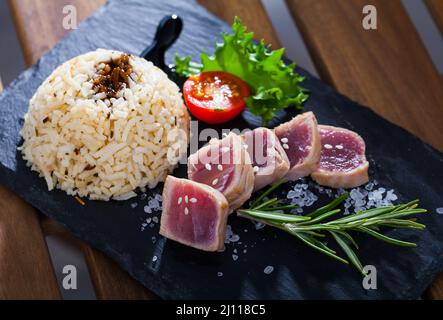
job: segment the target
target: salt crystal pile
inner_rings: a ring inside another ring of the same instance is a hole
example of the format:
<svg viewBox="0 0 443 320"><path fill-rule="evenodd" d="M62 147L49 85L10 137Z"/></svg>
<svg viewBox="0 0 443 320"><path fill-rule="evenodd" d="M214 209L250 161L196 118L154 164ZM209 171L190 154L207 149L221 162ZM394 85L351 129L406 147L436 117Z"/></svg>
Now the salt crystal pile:
<svg viewBox="0 0 443 320"><path fill-rule="evenodd" d="M304 182L304 180L300 180L303 181L294 185L292 189L288 192L287 197L291 202L292 205L297 205L300 207L296 209L295 208L294 213L303 213L303 207L309 207L313 205L318 199L317 195L316 195L308 189L310 184Z"/></svg>
<svg viewBox="0 0 443 320"><path fill-rule="evenodd" d="M349 198L345 201L344 205L345 209L344 214L357 213L361 211L366 210L373 208L377 208L387 206L393 206L395 201L398 200L398 197L393 189L387 191L387 189L383 187L375 188L378 186L378 182L374 180L374 181L367 184L364 188L360 187L352 189L349 194ZM351 209L353 206L353 210Z"/></svg>

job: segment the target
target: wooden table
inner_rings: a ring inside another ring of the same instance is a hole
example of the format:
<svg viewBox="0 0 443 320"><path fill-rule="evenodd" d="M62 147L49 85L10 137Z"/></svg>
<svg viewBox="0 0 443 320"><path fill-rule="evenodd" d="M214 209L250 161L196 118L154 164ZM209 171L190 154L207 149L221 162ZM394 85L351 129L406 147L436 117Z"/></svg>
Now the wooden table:
<svg viewBox="0 0 443 320"><path fill-rule="evenodd" d="M366 31L361 27L362 9L367 0L287 0L287 5L303 36L321 78L351 98L372 108L377 113L410 131L443 152L443 86L441 77L435 68L416 31L399 0L374 0L370 2L378 8L378 30ZM132 279L113 262L102 254L71 236L54 222L42 216L4 187L0 186L0 276L0 298L20 298L57 299L61 297L56 281L44 237L49 234L62 235L76 242L84 252L98 299L151 299L155 296ZM9 0L26 61L29 66L54 45L67 31L62 28L62 7L70 3L77 8L78 19L82 20L103 4L106 0ZM199 0L200 3L227 22L232 22L234 15L240 16L248 27L255 32L257 38L263 38L275 48L281 45L260 0ZM443 32L443 20L440 0L426 0L426 4ZM435 299L443 299L443 277L439 277L429 289L426 296Z"/></svg>

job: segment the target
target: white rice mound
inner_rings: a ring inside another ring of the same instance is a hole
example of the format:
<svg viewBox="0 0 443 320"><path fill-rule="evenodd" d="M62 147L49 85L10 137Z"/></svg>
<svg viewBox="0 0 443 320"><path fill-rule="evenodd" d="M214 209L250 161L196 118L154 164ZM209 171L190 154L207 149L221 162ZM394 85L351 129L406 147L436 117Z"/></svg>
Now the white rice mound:
<svg viewBox="0 0 443 320"><path fill-rule="evenodd" d="M58 67L41 85L31 100L21 133L24 142L20 149L28 165L45 179L49 190L56 188L66 191L69 195L87 197L92 200L125 200L136 196L135 189L153 188L167 176L176 166L181 157L186 154L189 128L189 117L177 85L169 79L166 74L150 62L135 56L130 56L130 64L133 70L128 88L125 84L114 98L108 99L105 93L97 94L92 82L104 65L112 59L118 59L123 52L100 49L77 57Z"/></svg>

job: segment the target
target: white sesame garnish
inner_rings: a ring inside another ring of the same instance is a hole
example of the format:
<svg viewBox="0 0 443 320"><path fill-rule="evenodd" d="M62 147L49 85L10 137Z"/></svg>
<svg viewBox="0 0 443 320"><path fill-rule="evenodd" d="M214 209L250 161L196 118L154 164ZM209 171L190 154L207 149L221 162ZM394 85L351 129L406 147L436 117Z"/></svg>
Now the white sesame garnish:
<svg viewBox="0 0 443 320"><path fill-rule="evenodd" d="M189 201L188 195L186 195L185 198L185 203L187 204Z"/></svg>
<svg viewBox="0 0 443 320"><path fill-rule="evenodd" d="M259 171L259 167L258 166L254 166L253 169L254 173L257 173Z"/></svg>
<svg viewBox="0 0 443 320"><path fill-rule="evenodd" d="M152 261L152 262L156 262L158 259L158 257L157 256L153 256Z"/></svg>
<svg viewBox="0 0 443 320"><path fill-rule="evenodd" d="M186 215L190 214L189 213L189 209L186 207L185 206L184 213Z"/></svg>
<svg viewBox="0 0 443 320"><path fill-rule="evenodd" d="M188 200L192 203L197 203L197 199L196 198L192 198Z"/></svg>
<svg viewBox="0 0 443 320"><path fill-rule="evenodd" d="M289 145L287 144L283 144L283 148L287 150L289 149Z"/></svg>
<svg viewBox="0 0 443 320"><path fill-rule="evenodd" d="M209 171L213 170L212 169L212 168L211 164L207 163L206 165L205 163L205 168Z"/></svg>
<svg viewBox="0 0 443 320"><path fill-rule="evenodd" d="M218 179L214 179L212 182L212 185L215 186L218 182L219 180Z"/></svg>
<svg viewBox="0 0 443 320"><path fill-rule="evenodd" d="M333 146L329 144L325 144L324 147L326 149L332 149L333 147Z"/></svg>
<svg viewBox="0 0 443 320"><path fill-rule="evenodd" d="M287 144L289 140L287 139L289 138L282 138L281 141L282 143Z"/></svg>
<svg viewBox="0 0 443 320"><path fill-rule="evenodd" d="M337 145L335 146L337 149L341 149L340 150L344 148L343 145Z"/></svg>
<svg viewBox="0 0 443 320"><path fill-rule="evenodd" d="M247 150L249 146L245 144L243 145L245 146L243 146L245 150Z"/></svg>
<svg viewBox="0 0 443 320"><path fill-rule="evenodd" d="M182 202L182 197L179 197L178 200L178 204L179 206Z"/></svg>
<svg viewBox="0 0 443 320"><path fill-rule="evenodd" d="M217 168L219 171L223 171L223 167L220 163L217 167Z"/></svg>

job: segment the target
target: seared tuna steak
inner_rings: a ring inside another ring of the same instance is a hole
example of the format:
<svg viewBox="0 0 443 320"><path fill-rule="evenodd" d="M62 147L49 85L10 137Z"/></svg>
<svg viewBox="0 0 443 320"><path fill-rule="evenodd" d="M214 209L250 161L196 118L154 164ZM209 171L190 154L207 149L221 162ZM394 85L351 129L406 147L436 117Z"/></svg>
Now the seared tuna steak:
<svg viewBox="0 0 443 320"><path fill-rule="evenodd" d="M255 176L254 191L258 191L264 187L278 181L284 177L289 170L289 160L277 137L274 132L266 128L258 128L254 130L246 132L243 136L244 141L247 146L247 150L251 160Z"/></svg>
<svg viewBox="0 0 443 320"><path fill-rule="evenodd" d="M224 240L227 226L228 208L228 203L225 197L218 191L206 185L184 179L179 179L168 175L166 180L163 192L163 210L161 219L160 234L170 239L195 248L206 251L218 251L224 249Z"/></svg>
<svg viewBox="0 0 443 320"><path fill-rule="evenodd" d="M213 139L204 147L188 158L188 176L191 180L205 184L223 193L229 203L231 211L235 210L250 198L254 187L254 173L248 153L245 148L241 137L233 133L221 140Z"/></svg>
<svg viewBox="0 0 443 320"><path fill-rule="evenodd" d="M369 165L365 156L365 142L359 135L352 131L346 129L329 126L320 125L318 128L320 133L322 149L319 166L317 170L312 173L312 177L318 184L334 188L351 188L356 187L368 182L368 171Z"/></svg>
<svg viewBox="0 0 443 320"><path fill-rule="evenodd" d="M286 176L287 180L296 180L302 177L310 175L317 167L318 165L321 150L319 133L317 127L317 121L314 114L311 112L306 112L294 118L290 121L275 128L275 133L279 139L286 153L290 163L290 169Z"/></svg>

